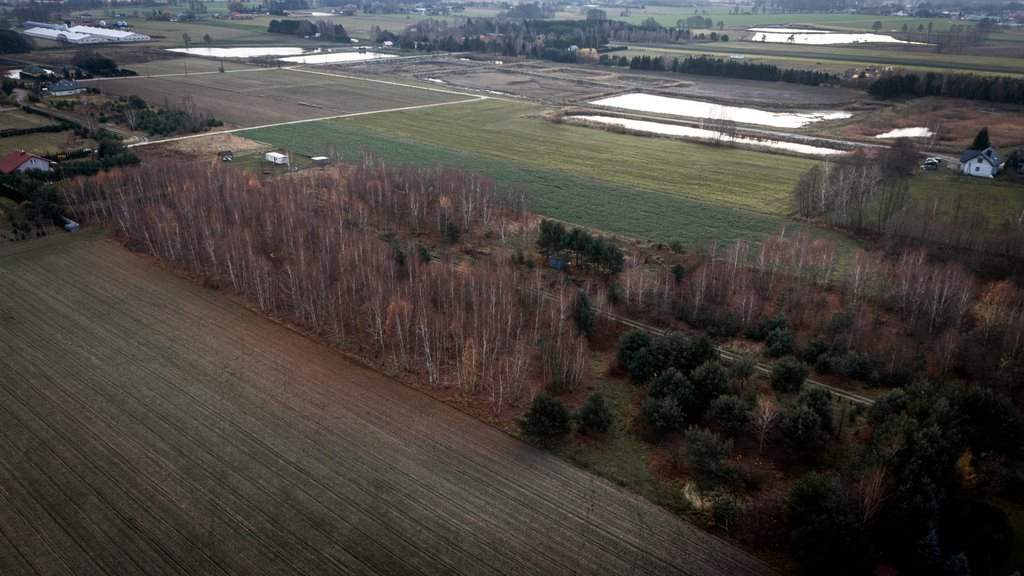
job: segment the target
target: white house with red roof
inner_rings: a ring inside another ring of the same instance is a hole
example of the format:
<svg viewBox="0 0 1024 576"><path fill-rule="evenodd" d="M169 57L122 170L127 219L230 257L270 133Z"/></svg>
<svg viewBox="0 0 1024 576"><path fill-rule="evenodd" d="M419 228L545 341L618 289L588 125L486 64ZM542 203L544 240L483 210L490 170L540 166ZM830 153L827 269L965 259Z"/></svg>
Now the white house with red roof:
<svg viewBox="0 0 1024 576"><path fill-rule="evenodd" d="M53 164L50 160L28 153L23 150L16 150L9 154L0 161L0 173L9 174L16 172L22 172L35 169L47 172L52 171Z"/></svg>

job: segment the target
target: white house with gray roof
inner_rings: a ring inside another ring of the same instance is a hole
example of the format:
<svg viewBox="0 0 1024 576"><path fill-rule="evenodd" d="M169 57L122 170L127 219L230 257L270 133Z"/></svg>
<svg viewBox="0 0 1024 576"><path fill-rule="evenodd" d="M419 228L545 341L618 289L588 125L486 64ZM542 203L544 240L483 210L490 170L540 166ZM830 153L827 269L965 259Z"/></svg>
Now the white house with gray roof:
<svg viewBox="0 0 1024 576"><path fill-rule="evenodd" d="M980 177L992 178L1005 166L1005 162L991 146L983 150L979 150L969 149L964 151L960 159L959 169L962 174Z"/></svg>

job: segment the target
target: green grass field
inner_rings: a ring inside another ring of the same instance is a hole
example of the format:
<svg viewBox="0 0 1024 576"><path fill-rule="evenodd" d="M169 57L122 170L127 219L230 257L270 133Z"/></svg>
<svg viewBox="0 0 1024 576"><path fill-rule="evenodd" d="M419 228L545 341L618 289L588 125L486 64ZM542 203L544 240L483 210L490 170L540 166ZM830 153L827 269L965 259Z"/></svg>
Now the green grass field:
<svg viewBox="0 0 1024 576"><path fill-rule="evenodd" d="M540 106L489 100L418 110L370 115L327 122L242 131L239 135L311 155L323 154L330 145L350 160L367 147L391 162L426 166L457 165L490 176L500 184L521 187L529 192L534 211L543 215L618 234L659 241L713 239L760 238L787 225L788 195L797 177L815 162L805 159L618 134L579 127L552 124L534 116L543 110Z"/></svg>
<svg viewBox="0 0 1024 576"><path fill-rule="evenodd" d="M3 110L0 114L0 130L18 128L32 128L57 124L56 121L43 115L27 113L18 108L8 107Z"/></svg>
<svg viewBox="0 0 1024 576"><path fill-rule="evenodd" d="M57 152L68 140L68 136L72 132L57 132L55 133L40 133L0 138L0 146L4 150L8 151L15 150L24 150L32 153L39 154L51 152ZM91 141L86 141L86 145Z"/></svg>
<svg viewBox="0 0 1024 576"><path fill-rule="evenodd" d="M545 110L540 106L496 100L485 100L435 109L403 111L380 116L346 119L338 122L425 144L449 147L465 152L478 153L546 170L558 170L575 176L600 180L616 185L646 189L703 202L710 202L775 216L786 216L790 211L783 205L799 175L812 166L813 160L654 138L626 135L576 126L554 124L537 116ZM762 176L769 171L773 175L770 182Z"/></svg>
<svg viewBox="0 0 1024 576"><path fill-rule="evenodd" d="M911 193L915 203L922 208L922 213L936 212L947 216L959 211L962 215L977 214L982 218L982 228L997 229L1003 226L1008 221L1015 222L1024 217L1024 182L1008 180L1005 175L990 179L962 176L952 170L944 168L938 172L918 172L911 179Z"/></svg>

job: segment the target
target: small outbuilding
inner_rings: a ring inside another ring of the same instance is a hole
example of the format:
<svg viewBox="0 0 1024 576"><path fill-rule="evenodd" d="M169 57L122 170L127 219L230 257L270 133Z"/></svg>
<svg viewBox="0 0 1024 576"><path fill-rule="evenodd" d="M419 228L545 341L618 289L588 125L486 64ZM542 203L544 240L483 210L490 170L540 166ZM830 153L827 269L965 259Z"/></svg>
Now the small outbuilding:
<svg viewBox="0 0 1024 576"><path fill-rule="evenodd" d="M218 156L221 162L229 162L233 161L233 151L229 150L218 151Z"/></svg>
<svg viewBox="0 0 1024 576"><path fill-rule="evenodd" d="M65 217L63 219L64 223L64 230L68 232L80 232L80 224Z"/></svg>
<svg viewBox="0 0 1024 576"><path fill-rule="evenodd" d="M330 163L330 158L326 156L315 156L311 158L312 163L316 166L322 166L326 165Z"/></svg>
<svg viewBox="0 0 1024 576"><path fill-rule="evenodd" d="M1005 162L991 146L983 150L979 150L969 149L964 151L960 159L959 168L962 174L979 177L993 178L996 174L1004 168Z"/></svg>
<svg viewBox="0 0 1024 576"><path fill-rule="evenodd" d="M265 160L274 164L282 164L280 165L288 164L288 156L284 154L276 152L269 152L265 154Z"/></svg>

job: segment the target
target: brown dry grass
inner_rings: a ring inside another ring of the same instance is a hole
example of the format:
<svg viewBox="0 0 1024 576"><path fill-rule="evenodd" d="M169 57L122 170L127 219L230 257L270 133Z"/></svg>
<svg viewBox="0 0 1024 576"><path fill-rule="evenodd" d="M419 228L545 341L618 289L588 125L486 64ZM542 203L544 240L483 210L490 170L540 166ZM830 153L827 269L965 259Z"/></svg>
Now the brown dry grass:
<svg viewBox="0 0 1024 576"><path fill-rule="evenodd" d="M192 138L170 142L162 146L166 150L191 155L202 156L216 153L223 150L230 150L236 153L243 152L274 149L272 145L227 133L216 133L198 138Z"/></svg>
<svg viewBox="0 0 1024 576"><path fill-rule="evenodd" d="M951 152L961 151L968 146L981 128L988 126L992 144L998 149L1008 152L1024 143L1024 118L1018 107L980 102L932 98L924 98L911 101L865 115L856 122L840 129L841 136L863 139L897 128L922 127L938 128L939 139L936 145Z"/></svg>

